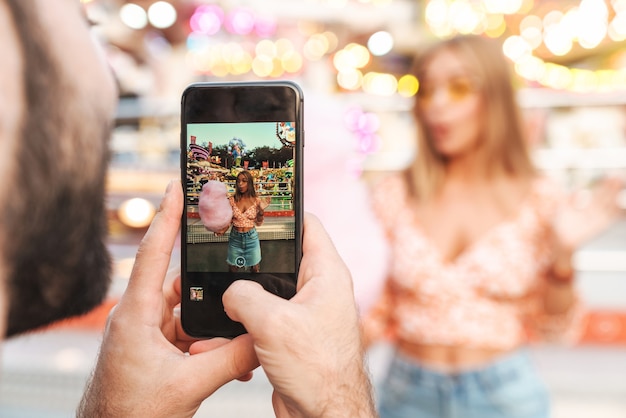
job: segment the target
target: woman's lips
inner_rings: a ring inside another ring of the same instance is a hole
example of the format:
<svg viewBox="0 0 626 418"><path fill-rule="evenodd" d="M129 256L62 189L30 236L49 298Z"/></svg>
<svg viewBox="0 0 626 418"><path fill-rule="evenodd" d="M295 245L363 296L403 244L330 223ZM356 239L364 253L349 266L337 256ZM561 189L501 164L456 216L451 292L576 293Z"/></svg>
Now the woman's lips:
<svg viewBox="0 0 626 418"><path fill-rule="evenodd" d="M450 130L450 129L447 125L441 124L437 124L439 125L435 125L431 126L431 133L434 138L438 141L442 141L443 140L447 137Z"/></svg>

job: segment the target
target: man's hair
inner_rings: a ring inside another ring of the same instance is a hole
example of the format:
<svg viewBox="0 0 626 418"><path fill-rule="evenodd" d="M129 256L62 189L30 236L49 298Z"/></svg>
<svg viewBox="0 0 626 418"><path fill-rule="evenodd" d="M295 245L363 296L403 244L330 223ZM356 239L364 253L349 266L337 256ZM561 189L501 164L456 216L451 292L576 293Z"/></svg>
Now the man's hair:
<svg viewBox="0 0 626 418"><path fill-rule="evenodd" d="M8 336L64 318L84 313L102 301L109 285L110 259L104 240L107 228L104 198L106 169L109 157L108 142L111 123L101 116L100 104L81 100L72 79L54 55L55 48L46 40L51 34L42 32L34 3L21 0L9 0L7 4L12 16L20 43L24 67L24 84L25 112L21 121L20 137L15 139L14 171L4 181L9 182L0 212L4 247L3 261L6 268L9 311L7 329Z"/></svg>

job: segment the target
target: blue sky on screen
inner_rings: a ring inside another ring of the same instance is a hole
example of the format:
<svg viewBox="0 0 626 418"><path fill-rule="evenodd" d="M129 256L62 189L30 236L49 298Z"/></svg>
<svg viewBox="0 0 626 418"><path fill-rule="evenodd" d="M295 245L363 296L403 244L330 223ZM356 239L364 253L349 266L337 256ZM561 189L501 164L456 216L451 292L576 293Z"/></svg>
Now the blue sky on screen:
<svg viewBox="0 0 626 418"><path fill-rule="evenodd" d="M214 147L221 145L228 145L229 141L235 137L240 138L246 146L246 149L251 150L261 146L268 146L274 148L282 148L282 145L276 135L276 122L255 122L251 123L219 123L187 124L187 144L190 144L190 136L196 136L196 144L201 145L208 145L208 142L212 142Z"/></svg>

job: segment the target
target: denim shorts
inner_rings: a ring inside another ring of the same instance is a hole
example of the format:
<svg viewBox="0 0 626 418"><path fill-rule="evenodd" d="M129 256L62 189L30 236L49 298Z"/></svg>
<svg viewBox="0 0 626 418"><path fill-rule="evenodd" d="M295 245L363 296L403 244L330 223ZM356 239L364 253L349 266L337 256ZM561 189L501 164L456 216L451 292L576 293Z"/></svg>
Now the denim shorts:
<svg viewBox="0 0 626 418"><path fill-rule="evenodd" d="M230 232L228 244L227 263L230 265L238 267L250 267L259 264L261 260L261 252L259 238L256 228L254 228L244 233L239 232L233 227Z"/></svg>
<svg viewBox="0 0 626 418"><path fill-rule="evenodd" d="M550 414L550 405L548 392L536 373L527 352L520 350L499 359L483 368L456 373L447 373L430 370L403 356L396 354L392 360L386 377L377 389L377 400L380 418L506 418L513 417L536 418L548 418Z"/></svg>

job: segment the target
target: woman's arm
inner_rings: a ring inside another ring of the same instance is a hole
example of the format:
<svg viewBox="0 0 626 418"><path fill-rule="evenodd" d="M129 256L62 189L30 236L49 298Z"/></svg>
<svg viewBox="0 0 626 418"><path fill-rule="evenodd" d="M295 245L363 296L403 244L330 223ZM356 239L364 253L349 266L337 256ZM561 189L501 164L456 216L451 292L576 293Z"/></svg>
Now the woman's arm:
<svg viewBox="0 0 626 418"><path fill-rule="evenodd" d="M574 287L575 272L572 261L573 250L560 249L557 254L551 268L548 273L544 296L544 308L546 313L552 315L565 313L574 305L576 298Z"/></svg>
<svg viewBox="0 0 626 418"><path fill-rule="evenodd" d="M264 220L264 210L260 208L260 205L257 210L257 214L255 222L256 225L259 226L263 224Z"/></svg>
<svg viewBox="0 0 626 418"><path fill-rule="evenodd" d="M265 210L269 205L271 198L257 198L256 204L257 206L257 216L255 222L257 226L259 226L263 223L264 219L264 212Z"/></svg>
<svg viewBox="0 0 626 418"><path fill-rule="evenodd" d="M552 219L551 226L553 261L549 270L544 302L546 313L557 314L566 312L575 302L575 294L574 287L575 271L572 261L572 257L576 250L588 241L606 229L621 216L621 211L617 203L617 195L624 185L623 180L616 178L607 178L591 189L588 201L581 203L576 201L575 194L571 196L560 205Z"/></svg>

